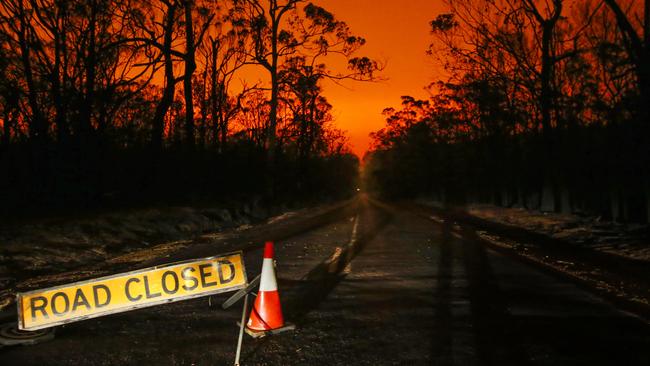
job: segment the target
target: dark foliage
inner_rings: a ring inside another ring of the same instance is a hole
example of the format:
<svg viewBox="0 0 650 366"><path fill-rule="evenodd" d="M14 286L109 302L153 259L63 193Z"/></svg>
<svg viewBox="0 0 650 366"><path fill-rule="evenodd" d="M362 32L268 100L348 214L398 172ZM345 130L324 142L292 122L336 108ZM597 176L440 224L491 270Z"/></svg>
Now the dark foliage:
<svg viewBox="0 0 650 366"><path fill-rule="evenodd" d="M300 0L277 1L127 0L95 0L73 1L43 0L6 0L0 6L0 216L41 215L91 208L159 204L201 203L223 200L263 200L268 203L333 199L351 194L356 186L358 159L349 153L344 133L332 126L331 107L321 92L320 80L327 77L352 78L377 70L370 59L362 66L365 70L339 74L329 71L318 58L332 49L349 59L364 40L351 34L347 26L325 10ZM241 79L240 68L248 63L272 68L269 82L252 85ZM272 22L246 22L248 8L267 15L269 6L283 10ZM273 60L272 65L265 64L266 57Z"/></svg>
<svg viewBox="0 0 650 366"><path fill-rule="evenodd" d="M603 4L565 0L546 2L527 0L517 4L507 1L476 2L464 0L447 1L451 12L440 15L431 24L435 40L429 51L451 75L447 82L432 83L430 101L403 97L402 109L386 109L387 126L374 134L376 148L367 158L365 171L369 188L388 197L430 196L448 204L461 204L481 202L569 213L596 214L613 220L647 222L650 218L650 129L648 122L650 99L648 78L650 63L650 2L607 1Z"/></svg>

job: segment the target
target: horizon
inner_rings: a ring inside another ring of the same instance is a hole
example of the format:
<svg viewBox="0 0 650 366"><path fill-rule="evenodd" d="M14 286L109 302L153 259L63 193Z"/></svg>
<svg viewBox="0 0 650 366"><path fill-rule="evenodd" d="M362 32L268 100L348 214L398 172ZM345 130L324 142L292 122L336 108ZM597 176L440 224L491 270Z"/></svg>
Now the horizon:
<svg viewBox="0 0 650 366"><path fill-rule="evenodd" d="M381 75L387 77L388 81L372 82L343 82L347 89L330 82L325 83L324 94L333 106L337 125L346 130L354 153L361 159L368 150L371 140L368 134L384 127L385 119L382 114L383 109L389 107L400 107L400 96L409 95L418 98L426 98L428 94L424 87L441 76L442 70L426 52L429 45L433 40L431 35L429 22L445 9L444 3L423 0L405 2L397 6L391 0L358 0L353 2L344 0L320 0L315 2L330 11L340 20L345 21L351 28L353 33L365 38L367 42L357 53L386 61L386 66ZM384 25L391 21L393 22L391 27Z"/></svg>

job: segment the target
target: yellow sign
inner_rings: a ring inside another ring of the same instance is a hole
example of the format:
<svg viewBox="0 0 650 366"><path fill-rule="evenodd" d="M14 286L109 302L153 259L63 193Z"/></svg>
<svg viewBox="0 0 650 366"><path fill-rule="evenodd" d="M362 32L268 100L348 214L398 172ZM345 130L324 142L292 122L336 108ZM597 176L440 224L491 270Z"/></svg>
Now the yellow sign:
<svg viewBox="0 0 650 366"><path fill-rule="evenodd" d="M35 330L75 321L186 299L240 289L247 285L246 273L241 252L221 256L180 262L136 271L39 290L17 294L19 325L20 330Z"/></svg>

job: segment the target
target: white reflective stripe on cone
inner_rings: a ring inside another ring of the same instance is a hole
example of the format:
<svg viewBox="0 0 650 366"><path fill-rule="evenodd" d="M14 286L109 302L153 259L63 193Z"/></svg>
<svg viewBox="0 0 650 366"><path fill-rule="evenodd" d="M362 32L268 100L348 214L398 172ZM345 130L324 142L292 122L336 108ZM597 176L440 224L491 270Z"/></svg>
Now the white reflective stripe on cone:
<svg viewBox="0 0 650 366"><path fill-rule="evenodd" d="M259 292L272 291L277 291L277 285L273 263L273 258L264 258L263 261Z"/></svg>

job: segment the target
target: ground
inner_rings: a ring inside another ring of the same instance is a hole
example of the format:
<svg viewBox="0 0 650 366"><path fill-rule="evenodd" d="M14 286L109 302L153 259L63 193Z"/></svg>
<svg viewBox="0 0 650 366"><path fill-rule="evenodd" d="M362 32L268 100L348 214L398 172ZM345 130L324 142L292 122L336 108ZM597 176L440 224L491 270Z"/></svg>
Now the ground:
<svg viewBox="0 0 650 366"><path fill-rule="evenodd" d="M624 224L608 222L592 216L546 212L516 208L499 207L485 204L443 208L434 202L420 200L418 204L409 203L403 204L419 212L419 214L439 222L456 221L474 229L477 239L490 248L515 256L528 263L560 275L596 292L623 308L650 320L650 265L649 226L631 223Z"/></svg>
<svg viewBox="0 0 650 366"><path fill-rule="evenodd" d="M169 254L168 259L213 255L238 246L245 250L245 261L250 279L257 275L261 267L263 236L275 236L280 294L286 319L298 325L296 331L260 339L244 338L242 365L430 365L650 365L650 328L646 322L567 280L485 246L474 228L448 220L435 220L420 212L362 198L337 215L330 215L318 225L303 226L303 230L278 235L274 226L251 228L245 239L217 237L189 243ZM73 323L57 328L55 340L34 346L0 348L0 360L7 365L151 364L188 365L232 364L234 357L241 303L225 311L215 306L209 307L206 297ZM229 294L213 296L213 303L220 304Z"/></svg>
<svg viewBox="0 0 650 366"><path fill-rule="evenodd" d="M585 215L567 214L529 210L519 207L500 207L482 204L483 205L471 205L465 209L470 214L482 219L519 227L565 241L575 245L610 254L627 258L647 261L650 265L650 248L647 244L648 236L648 226L636 223L620 223L604 220L600 217Z"/></svg>

